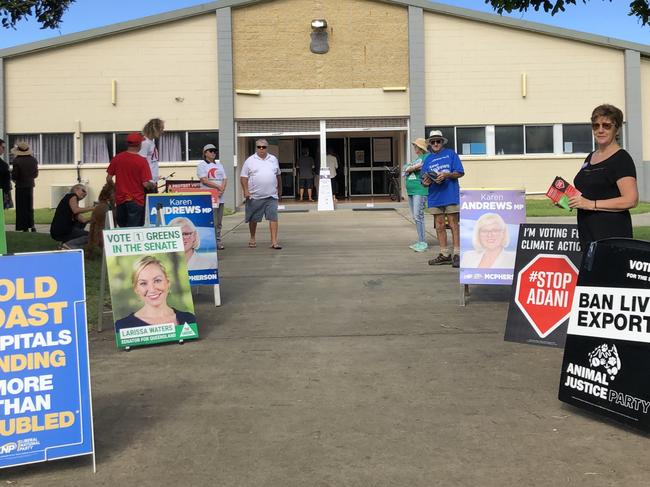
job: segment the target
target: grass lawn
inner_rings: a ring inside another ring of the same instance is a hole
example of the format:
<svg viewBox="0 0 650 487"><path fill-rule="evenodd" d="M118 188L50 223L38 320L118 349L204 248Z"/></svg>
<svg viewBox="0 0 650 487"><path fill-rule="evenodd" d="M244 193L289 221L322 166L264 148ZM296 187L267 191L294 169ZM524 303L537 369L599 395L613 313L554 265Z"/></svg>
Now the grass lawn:
<svg viewBox="0 0 650 487"><path fill-rule="evenodd" d="M101 260L98 256L93 259L85 259L85 276L87 316L87 321L92 328L96 327L98 312L99 293L101 269ZM8 253L44 251L56 250L57 246L57 242L53 241L48 234L38 233L6 232ZM105 297L105 304L110 304L110 298L108 284L106 284Z"/></svg>
<svg viewBox="0 0 650 487"><path fill-rule="evenodd" d="M550 200L546 198L542 199L526 198L526 215L529 217L565 216L575 215L574 211L569 212L552 204ZM650 203L645 202L641 202L637 207L631 210L632 214L646 213L650 212Z"/></svg>

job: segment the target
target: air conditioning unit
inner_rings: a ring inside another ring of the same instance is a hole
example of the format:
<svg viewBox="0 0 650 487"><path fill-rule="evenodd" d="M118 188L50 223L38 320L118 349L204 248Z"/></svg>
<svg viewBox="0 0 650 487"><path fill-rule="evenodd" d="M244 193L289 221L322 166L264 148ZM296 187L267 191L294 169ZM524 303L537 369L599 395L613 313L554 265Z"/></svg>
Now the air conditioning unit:
<svg viewBox="0 0 650 487"><path fill-rule="evenodd" d="M58 204L62 198L69 190L75 183L69 184L50 184L50 196L51 194L50 208L57 208Z"/></svg>

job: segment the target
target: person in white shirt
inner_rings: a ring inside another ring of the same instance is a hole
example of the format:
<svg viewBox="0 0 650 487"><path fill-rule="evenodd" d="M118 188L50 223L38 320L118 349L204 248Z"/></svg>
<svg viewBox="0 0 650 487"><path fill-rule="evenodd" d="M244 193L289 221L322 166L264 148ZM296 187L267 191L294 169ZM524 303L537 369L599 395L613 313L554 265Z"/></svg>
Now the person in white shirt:
<svg viewBox="0 0 650 487"><path fill-rule="evenodd" d="M250 236L249 245L250 249L256 247L256 231L257 225L264 217L270 223L271 248L277 250L282 248L278 242L278 205L282 189L281 174L278 161L276 157L268 153L268 143L266 139L257 139L256 144L256 152L244 162L240 176L240 180L245 200L245 220L249 225Z"/></svg>
<svg viewBox="0 0 650 487"><path fill-rule="evenodd" d="M219 194L219 199L215 208L215 223L217 250L224 250L221 237L224 206L223 195L227 185L227 177L223 165L216 159L217 153L217 148L212 144L206 144L203 149L203 159L198 165L196 170L197 176L201 182L201 187L208 189L216 189Z"/></svg>
<svg viewBox="0 0 650 487"><path fill-rule="evenodd" d="M338 186L336 178L337 176L338 163L338 159L335 152L333 148L328 148L327 151L326 162L326 166L329 170L330 174L330 180L332 185L332 189L333 199L336 203L337 199L336 196L338 192Z"/></svg>
<svg viewBox="0 0 650 487"><path fill-rule="evenodd" d="M141 143L141 148L139 154L147 160L152 174L152 181L156 186L154 193L157 192L157 186L159 178L159 153L155 142L162 134L164 130L164 121L158 118L155 118L148 121L143 128L142 133L146 139Z"/></svg>

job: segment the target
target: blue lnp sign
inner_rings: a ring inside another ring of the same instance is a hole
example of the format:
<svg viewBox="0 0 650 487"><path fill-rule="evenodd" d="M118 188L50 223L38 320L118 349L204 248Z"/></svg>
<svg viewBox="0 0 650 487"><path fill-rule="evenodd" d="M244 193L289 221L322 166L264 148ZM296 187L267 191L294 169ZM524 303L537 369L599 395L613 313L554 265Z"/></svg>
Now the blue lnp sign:
<svg viewBox="0 0 650 487"><path fill-rule="evenodd" d="M79 250L0 256L0 413L0 468L94 453L89 372L83 253Z"/></svg>

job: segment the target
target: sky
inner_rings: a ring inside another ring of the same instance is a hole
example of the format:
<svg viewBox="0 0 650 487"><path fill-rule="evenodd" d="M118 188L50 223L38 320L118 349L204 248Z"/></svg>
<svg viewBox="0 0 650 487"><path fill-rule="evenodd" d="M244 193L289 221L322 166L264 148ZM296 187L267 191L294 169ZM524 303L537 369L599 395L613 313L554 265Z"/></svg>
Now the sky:
<svg viewBox="0 0 650 487"><path fill-rule="evenodd" d="M20 22L15 30L0 28L0 49L81 31L200 4L206 2L199 0L76 0L64 15L62 23L58 30L41 30L33 18ZM552 16L548 13L531 11L526 13L514 13L507 16L633 42L650 45L650 26L643 27L637 19L627 15L630 0L590 0L585 4L578 0L578 5L568 5L565 12ZM441 0L436 3L457 6L490 13L495 13L483 0Z"/></svg>

